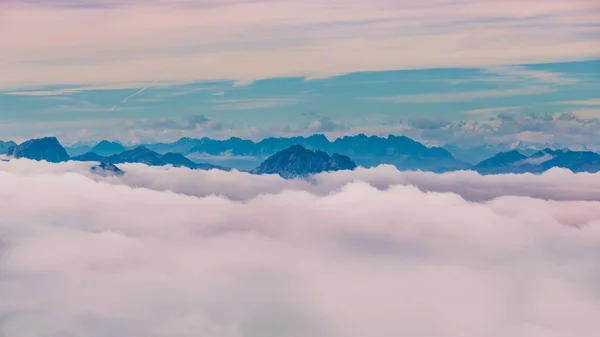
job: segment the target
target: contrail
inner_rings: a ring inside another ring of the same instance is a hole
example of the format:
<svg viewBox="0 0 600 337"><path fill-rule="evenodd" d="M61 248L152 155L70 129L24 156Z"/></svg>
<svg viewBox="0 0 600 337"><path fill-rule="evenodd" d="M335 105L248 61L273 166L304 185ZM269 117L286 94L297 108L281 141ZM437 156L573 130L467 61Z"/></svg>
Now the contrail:
<svg viewBox="0 0 600 337"><path fill-rule="evenodd" d="M124 98L122 102L125 103L131 98L132 98L140 94L147 89L153 86L156 82L157 81L153 81L150 85L141 89L135 93L131 95Z"/></svg>

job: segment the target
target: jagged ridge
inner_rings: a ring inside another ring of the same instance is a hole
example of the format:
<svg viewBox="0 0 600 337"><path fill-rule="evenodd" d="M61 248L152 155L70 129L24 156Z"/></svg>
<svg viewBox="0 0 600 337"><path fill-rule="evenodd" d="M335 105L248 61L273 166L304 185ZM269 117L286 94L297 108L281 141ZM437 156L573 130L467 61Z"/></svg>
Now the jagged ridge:
<svg viewBox="0 0 600 337"><path fill-rule="evenodd" d="M255 174L277 174L287 179L291 178L302 177L322 172L344 170L353 170L357 166L349 157L337 154L330 156L326 153L318 150L316 151L309 150L300 145L294 145L275 154L263 162L259 167L251 172Z"/></svg>

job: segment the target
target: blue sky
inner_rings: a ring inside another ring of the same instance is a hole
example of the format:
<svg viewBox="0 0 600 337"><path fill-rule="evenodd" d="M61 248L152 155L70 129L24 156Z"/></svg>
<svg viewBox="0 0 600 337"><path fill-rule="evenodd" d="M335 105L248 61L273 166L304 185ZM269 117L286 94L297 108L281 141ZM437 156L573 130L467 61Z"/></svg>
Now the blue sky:
<svg viewBox="0 0 600 337"><path fill-rule="evenodd" d="M391 133L408 134L418 139L435 143L473 141L472 136L481 137L480 142L508 142L511 136L524 141L535 141L536 136L546 142L577 144L574 140L551 139L550 135L562 136L556 132L570 133L573 127L594 125L600 114L600 61L579 62L497 67L478 69L431 69L353 73L337 77L309 80L302 78L275 78L241 84L230 81L203 81L184 84L164 85L152 82L136 88L89 86L55 86L23 90L10 90L0 93L2 133L10 138L33 137L49 133L57 134L69 142L110 138L125 141L174 140L183 136L224 138L238 136L256 139L268 136L322 133L332 137L362 132L383 135ZM521 127L503 134L501 123L508 124L503 118L533 116L540 119L535 123L519 121ZM496 132L480 133L484 127L497 128ZM556 125L564 122L562 115L572 117L566 125ZM465 135L455 135L459 125ZM517 135L525 132L530 138Z"/></svg>
<svg viewBox="0 0 600 337"><path fill-rule="evenodd" d="M94 141L105 138L126 142L171 141L183 136L224 138L235 136L256 139L271 136L323 133L331 137L362 132L377 135L405 134L428 143L504 143L521 142L595 147L600 106L600 79L599 8L593 1L549 1L528 7L517 1L452 1L430 0L422 4L406 1L365 0L299 1L187 1L159 0L147 2L50 0L46 1L10 1L3 4L0 43L8 47L0 65L3 77L0 81L0 139L22 139L53 134L66 143Z"/></svg>

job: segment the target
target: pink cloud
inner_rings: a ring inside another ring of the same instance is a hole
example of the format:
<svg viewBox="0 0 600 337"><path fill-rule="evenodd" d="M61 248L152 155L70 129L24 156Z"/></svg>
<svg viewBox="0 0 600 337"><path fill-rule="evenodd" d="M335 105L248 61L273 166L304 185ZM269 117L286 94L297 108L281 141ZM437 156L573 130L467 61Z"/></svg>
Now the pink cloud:
<svg viewBox="0 0 600 337"><path fill-rule="evenodd" d="M323 175L312 185L270 177L257 177L234 172L201 172L130 165L125 168L134 180L126 181L91 176L83 163L48 164L19 160L0 164L0 234L11 245L0 269L0 313L4 335L30 337L45 334L71 334L79 336L123 335L252 337L309 336L336 337L445 336L596 336L600 306L596 295L600 216L595 175L556 171L549 175L508 175L489 178L471 174L442 175L393 172L388 168ZM573 192L569 195L556 190L550 194L565 200L548 200L512 195L519 189L535 193L558 186ZM504 191L491 200L472 202L458 195L476 184L487 194ZM223 194L249 192L241 201L202 193L210 187ZM416 187L425 182L447 193L425 192ZM596 196L582 201L586 192ZM392 185L377 188L384 180Z"/></svg>

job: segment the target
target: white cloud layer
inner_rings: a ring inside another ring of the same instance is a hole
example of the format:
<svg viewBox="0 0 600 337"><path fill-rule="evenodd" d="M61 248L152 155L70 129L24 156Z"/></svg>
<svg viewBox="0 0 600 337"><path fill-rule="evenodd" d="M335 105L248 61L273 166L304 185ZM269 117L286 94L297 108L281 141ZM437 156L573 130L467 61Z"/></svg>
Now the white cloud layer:
<svg viewBox="0 0 600 337"><path fill-rule="evenodd" d="M0 236L9 243L0 270L0 330L8 337L67 336L152 336L287 337L490 336L568 336L595 336L600 328L597 318L600 313L600 174L574 174L558 169L542 175L513 175L484 177L467 171L440 175L415 172L399 172L389 167L319 175L312 182L286 181L274 176L252 176L238 172L206 172L123 164L127 174L121 178L100 178L87 173L90 163L47 164L20 160L0 163Z"/></svg>
<svg viewBox="0 0 600 337"><path fill-rule="evenodd" d="M50 84L90 84L159 81L184 81L228 78L245 83L257 79L282 76L303 76L315 78L359 71L455 66L481 66L594 58L599 56L598 21L600 14L595 0L548 0L541 3L537 0L476 0L460 1L430 0L417 2L408 0L291 0L206 2L158 1L70 2L13 0L0 3L0 44L2 48L0 59L0 88ZM566 79L543 73L513 69L517 74L563 84Z"/></svg>

